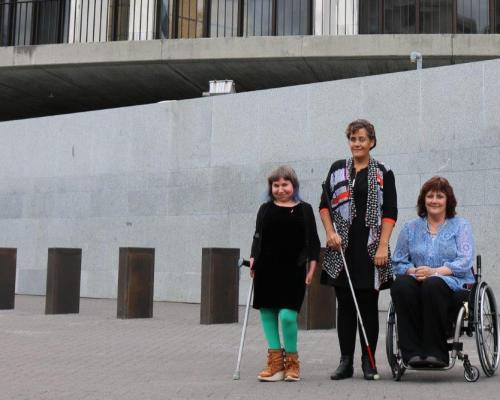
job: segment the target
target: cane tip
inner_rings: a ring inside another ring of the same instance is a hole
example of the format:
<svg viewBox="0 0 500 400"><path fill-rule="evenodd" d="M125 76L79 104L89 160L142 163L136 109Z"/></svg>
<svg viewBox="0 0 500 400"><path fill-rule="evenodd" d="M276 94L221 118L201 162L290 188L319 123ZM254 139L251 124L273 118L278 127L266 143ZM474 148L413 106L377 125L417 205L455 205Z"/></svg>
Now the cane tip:
<svg viewBox="0 0 500 400"><path fill-rule="evenodd" d="M233 376L233 380L240 380L240 374L237 372L235 372Z"/></svg>
<svg viewBox="0 0 500 400"><path fill-rule="evenodd" d="M375 380L379 380L380 379L380 375L379 374L375 374L373 378Z"/></svg>

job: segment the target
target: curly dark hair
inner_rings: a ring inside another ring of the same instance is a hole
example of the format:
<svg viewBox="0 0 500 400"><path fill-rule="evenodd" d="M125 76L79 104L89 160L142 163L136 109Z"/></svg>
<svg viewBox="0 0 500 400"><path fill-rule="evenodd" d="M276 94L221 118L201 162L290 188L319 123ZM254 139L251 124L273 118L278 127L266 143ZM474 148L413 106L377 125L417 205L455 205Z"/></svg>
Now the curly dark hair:
<svg viewBox="0 0 500 400"><path fill-rule="evenodd" d="M432 191L445 193L446 197L446 218L453 218L456 214L456 209L457 203L452 186L450 184L446 178L438 176L434 176L425 182L422 187L420 191L417 202L417 214L421 217L427 217L427 211L425 205L425 196Z"/></svg>
<svg viewBox="0 0 500 400"><path fill-rule="evenodd" d="M351 122L347 127L345 132L348 139L350 139L351 135L361 129L365 128L368 134L368 138L373 141L373 146L369 149L371 150L376 147L376 142L377 144L375 129L373 125L367 120L363 119L358 119Z"/></svg>

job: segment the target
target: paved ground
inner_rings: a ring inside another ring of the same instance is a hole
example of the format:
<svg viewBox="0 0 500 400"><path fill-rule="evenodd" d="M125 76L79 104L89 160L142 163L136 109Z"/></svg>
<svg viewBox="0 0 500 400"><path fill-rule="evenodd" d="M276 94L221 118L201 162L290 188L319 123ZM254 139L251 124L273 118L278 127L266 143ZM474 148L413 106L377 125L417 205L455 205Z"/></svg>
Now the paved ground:
<svg viewBox="0 0 500 400"><path fill-rule="evenodd" d="M336 365L339 356L336 331L299 331L299 341L303 381L296 383L260 383L255 380L256 372L264 365L265 347L256 313L252 312L239 382L232 380L242 324L210 325L199 325L199 305L155 302L153 320L116 320L116 300L81 299L81 311L79 315L43 315L45 297L16 296L16 310L0 311L0 399L72 399L121 399L287 399L291 398L324 399L356 399L369 396L370 399L443 399L498 398L500 377L482 378L476 383L464 383L462 364L447 372L406 372L402 382L392 382L385 357L383 344L385 328L382 324L378 362L382 380L377 382L365 382L358 367L353 379L337 382L329 381L329 374ZM466 341L466 348L471 349L473 363L478 366L474 340Z"/></svg>

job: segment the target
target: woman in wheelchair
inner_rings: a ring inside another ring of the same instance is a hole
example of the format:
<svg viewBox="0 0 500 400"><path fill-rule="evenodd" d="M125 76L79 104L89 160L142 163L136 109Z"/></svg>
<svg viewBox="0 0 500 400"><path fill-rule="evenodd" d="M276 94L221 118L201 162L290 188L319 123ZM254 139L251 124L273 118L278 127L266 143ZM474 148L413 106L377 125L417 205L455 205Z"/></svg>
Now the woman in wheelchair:
<svg viewBox="0 0 500 400"><path fill-rule="evenodd" d="M394 254L392 258L396 279L391 288L391 295L396 312L399 343L404 363L415 368L443 368L448 366L449 360L447 341L447 333L449 325L449 310L454 294L470 284L475 283L472 271L474 247L471 225L463 218L456 216L456 201L452 187L446 179L436 176L425 182L421 189L417 203L417 212L419 217L405 224L399 236Z"/></svg>

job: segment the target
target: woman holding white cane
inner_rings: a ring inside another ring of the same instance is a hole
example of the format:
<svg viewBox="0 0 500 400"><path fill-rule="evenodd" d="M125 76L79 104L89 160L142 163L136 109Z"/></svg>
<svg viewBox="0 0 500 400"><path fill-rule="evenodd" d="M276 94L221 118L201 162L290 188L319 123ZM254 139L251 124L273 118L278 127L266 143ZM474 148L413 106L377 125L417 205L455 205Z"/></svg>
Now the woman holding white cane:
<svg viewBox="0 0 500 400"><path fill-rule="evenodd" d="M268 179L270 201L263 203L258 212L250 262L251 274L254 280L254 308L259 309L264 332L268 345L268 354L267 367L259 373L258 379L262 381L298 381L300 377L299 363L297 349L297 317L303 301L306 285L311 284L319 255L320 244L313 212L310 204L300 201L298 194L299 184L295 171L287 166L281 166L272 172ZM283 340L283 347L280 339L279 325L281 325Z"/></svg>
<svg viewBox="0 0 500 400"><path fill-rule="evenodd" d="M340 365L331 376L332 381L353 377L353 360L358 320L357 310L358 306L363 325L360 324L360 338L362 350L361 364L365 380L373 380L378 378L374 356L378 339L379 326L378 321L378 302L379 290L389 288L393 277L389 247L389 241L397 216L397 199L394 175L390 169L370 156L370 152L376 145L375 129L371 123L362 119L351 122L345 131L352 155L351 159L335 161L332 165L325 181L327 194L323 193L320 205L320 216L325 229L327 244L322 274L322 283L334 286L338 305L337 329L341 353ZM354 302L350 284L356 297L357 306Z"/></svg>

